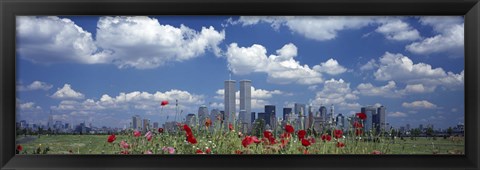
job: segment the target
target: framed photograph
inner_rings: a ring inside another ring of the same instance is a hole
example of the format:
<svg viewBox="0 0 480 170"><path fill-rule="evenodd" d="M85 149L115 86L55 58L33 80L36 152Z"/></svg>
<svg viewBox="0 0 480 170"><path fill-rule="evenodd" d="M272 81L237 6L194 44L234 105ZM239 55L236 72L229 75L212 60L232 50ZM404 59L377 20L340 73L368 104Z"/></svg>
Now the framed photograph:
<svg viewBox="0 0 480 170"><path fill-rule="evenodd" d="M430 168L479 169L478 143L479 135L478 101L479 47L479 5L477 0L458 2L449 0L408 2L404 1L336 1L203 1L94 1L2 1L1 94L1 169L100 168L162 168L175 169L198 168L309 168L314 169L359 168L426 169Z"/></svg>

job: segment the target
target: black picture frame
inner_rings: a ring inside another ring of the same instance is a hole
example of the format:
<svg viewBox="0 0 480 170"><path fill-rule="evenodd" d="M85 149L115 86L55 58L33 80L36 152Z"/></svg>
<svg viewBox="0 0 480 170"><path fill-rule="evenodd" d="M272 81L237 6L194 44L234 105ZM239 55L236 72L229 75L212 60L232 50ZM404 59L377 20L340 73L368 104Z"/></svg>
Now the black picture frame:
<svg viewBox="0 0 480 170"><path fill-rule="evenodd" d="M480 52L480 4L478 0L202 0L60 0L0 0L0 7L1 28L0 67L0 165L0 169L61 169L74 168L83 169L88 168L107 169L145 169L149 168L162 169L221 169L225 168L234 169L266 169L370 169L374 168L391 169L479 169L480 157L479 143L480 139L479 98ZM243 155L139 155L130 156L108 155L15 155L15 42L15 19L16 15L465 15L465 134L466 138L465 155L286 155L247 156Z"/></svg>

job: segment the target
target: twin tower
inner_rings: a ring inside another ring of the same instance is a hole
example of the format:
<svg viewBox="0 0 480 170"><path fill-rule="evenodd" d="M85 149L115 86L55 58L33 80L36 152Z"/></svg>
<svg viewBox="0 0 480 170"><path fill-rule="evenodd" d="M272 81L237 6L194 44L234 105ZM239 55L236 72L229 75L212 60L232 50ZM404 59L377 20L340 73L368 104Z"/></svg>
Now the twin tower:
<svg viewBox="0 0 480 170"><path fill-rule="evenodd" d="M225 127L228 127L228 124L234 122L234 120L237 120L237 123L241 123L244 129L250 129L252 120L250 115L251 113L251 80L240 80L240 93L239 91L240 98L240 107L238 116L238 120L235 116L236 116L236 80L226 80L224 88L224 105L225 117L224 119Z"/></svg>

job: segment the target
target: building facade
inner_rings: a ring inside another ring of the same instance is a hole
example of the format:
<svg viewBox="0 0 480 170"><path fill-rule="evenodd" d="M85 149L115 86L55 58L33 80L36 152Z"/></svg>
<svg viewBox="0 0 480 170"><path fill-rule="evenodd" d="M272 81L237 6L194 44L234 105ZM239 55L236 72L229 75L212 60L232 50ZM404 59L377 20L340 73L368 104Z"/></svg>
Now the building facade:
<svg viewBox="0 0 480 170"><path fill-rule="evenodd" d="M235 84L236 82L233 80L226 80L224 84L224 112L225 110L224 119L224 127L227 128L229 123L233 123L234 122L234 118L236 111L236 106L235 99L236 101L236 96L235 91L236 93Z"/></svg>

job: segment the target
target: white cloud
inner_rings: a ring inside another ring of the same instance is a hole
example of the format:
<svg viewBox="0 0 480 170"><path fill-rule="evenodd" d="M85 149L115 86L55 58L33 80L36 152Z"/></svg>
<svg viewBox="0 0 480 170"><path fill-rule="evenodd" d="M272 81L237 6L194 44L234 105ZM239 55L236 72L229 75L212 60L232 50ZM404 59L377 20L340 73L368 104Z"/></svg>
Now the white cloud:
<svg viewBox="0 0 480 170"><path fill-rule="evenodd" d="M357 103L348 103L350 102L358 99L358 95L357 97L352 91L350 88L350 83L345 82L343 79L335 80L336 79L333 79L325 81L323 89L321 91L317 92L315 98L309 102L313 105L328 105L332 104L334 105L355 106L361 106Z"/></svg>
<svg viewBox="0 0 480 170"><path fill-rule="evenodd" d="M91 34L84 30L69 19L52 16L48 17L22 16L18 16L16 28L17 32L17 51L20 57L35 63L40 63L49 64L57 62L73 62L86 64L101 63L107 62L107 57L105 53L101 52L96 52L99 50L95 44Z"/></svg>
<svg viewBox="0 0 480 170"><path fill-rule="evenodd" d="M313 91L317 89L318 86L316 85L310 85L312 86L308 86L308 89Z"/></svg>
<svg viewBox="0 0 480 170"><path fill-rule="evenodd" d="M83 99L85 97L84 94L83 94L72 89L70 84L64 84L63 88L59 89L51 96L52 98L61 99Z"/></svg>
<svg viewBox="0 0 480 170"><path fill-rule="evenodd" d="M418 42L415 42L405 47L405 49L413 53L420 54L427 54L444 52L453 54L452 57L463 57L464 37L464 21L463 17L459 16L425 16L420 18L420 23L423 25L428 25L433 27L434 31L438 33L438 34L432 37L429 37Z"/></svg>
<svg viewBox="0 0 480 170"><path fill-rule="evenodd" d="M319 72L327 73L328 74L333 75L337 75L343 73L347 71L347 69L339 64L337 60L331 58L325 62L323 62L319 65L314 66L313 69Z"/></svg>
<svg viewBox="0 0 480 170"><path fill-rule="evenodd" d="M376 63L375 59L372 59L365 64L360 67L360 69L361 71L372 70L376 68L378 68L378 64Z"/></svg>
<svg viewBox="0 0 480 170"><path fill-rule="evenodd" d="M378 87L375 86L370 83L362 83L357 86L357 92L362 95L368 96L372 96L391 97L399 97L401 96L397 90L396 91L397 87L395 81L389 81L386 85Z"/></svg>
<svg viewBox="0 0 480 170"><path fill-rule="evenodd" d="M140 69L156 68L166 63L175 61L179 62L194 58L203 55L206 50L210 50L219 57L221 50L217 47L225 38L225 31L218 32L212 26L208 27L204 27L198 32L186 26L182 25L178 28L170 25L162 25L156 18L140 17L101 17L98 23L96 39L99 46L106 50L113 52L111 56L113 63L121 68L128 67L132 67Z"/></svg>
<svg viewBox="0 0 480 170"><path fill-rule="evenodd" d="M419 93L429 93L435 91L436 87L437 86L425 86L422 84L407 84L403 92L410 94Z"/></svg>
<svg viewBox="0 0 480 170"><path fill-rule="evenodd" d="M390 112L386 115L388 116L393 117L407 117L407 114L403 112L397 112L399 111L395 112Z"/></svg>
<svg viewBox="0 0 480 170"><path fill-rule="evenodd" d="M409 84L406 90L412 92L420 92L421 88L418 84L422 84L423 88L423 91L430 92L434 90L436 86L442 86L449 89L454 90L459 89L463 89L464 77L464 70L460 74L456 74L451 72L446 72L441 68L432 68L430 64L420 63L414 64L412 60L406 56L399 53L395 54L387 52L379 59L379 67L374 74L376 80L388 81L391 80L404 83Z"/></svg>
<svg viewBox="0 0 480 170"><path fill-rule="evenodd" d="M409 24L398 19L399 20L391 20L378 27L375 31L384 35L387 39L396 41L415 40L421 38L419 32L415 29L409 26Z"/></svg>
<svg viewBox="0 0 480 170"><path fill-rule="evenodd" d="M204 55L208 51L212 51L215 55L220 56L222 52L218 46L225 38L225 32L216 30L212 27L204 27L199 31L194 30L186 26L182 25L178 28L170 25L161 25L157 19L146 17L101 17L97 24L97 28L95 40L93 40L91 33L84 30L69 19L56 17L38 17L22 16L17 18L18 45L17 50L20 56L35 63L43 63L47 64L63 62L70 62L86 64L114 64L120 68L132 67L139 69L146 69L159 67L170 62L180 62Z"/></svg>
<svg viewBox="0 0 480 170"><path fill-rule="evenodd" d="M26 91L41 90L45 90L45 91L50 89L54 86L53 85L43 82L39 81L35 81L33 82L29 85L25 86L21 85L17 85L17 90L22 91Z"/></svg>
<svg viewBox="0 0 480 170"><path fill-rule="evenodd" d="M309 85L323 82L321 73L312 69L307 65L300 65L300 63L294 59L297 53L297 49L295 45L290 43L285 45L280 49L276 51L277 55L266 56L267 51L266 48L261 45L255 44L250 47L240 47L235 42L229 45L226 55L229 69L235 74L244 75L257 72L258 73L267 73L269 82L280 84L291 84L289 83L305 84Z"/></svg>
<svg viewBox="0 0 480 170"><path fill-rule="evenodd" d="M17 103L17 107L21 110L24 111L29 110L27 111L37 110L41 110L42 108L34 103L35 102L28 102L24 103Z"/></svg>
<svg viewBox="0 0 480 170"><path fill-rule="evenodd" d="M402 105L403 107L408 108L414 108L429 109L433 109L437 108L437 105L434 104L428 101L424 100L420 101L415 101L410 103L406 102L403 102Z"/></svg>

